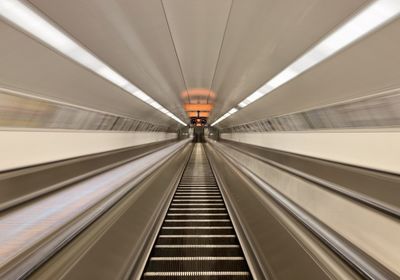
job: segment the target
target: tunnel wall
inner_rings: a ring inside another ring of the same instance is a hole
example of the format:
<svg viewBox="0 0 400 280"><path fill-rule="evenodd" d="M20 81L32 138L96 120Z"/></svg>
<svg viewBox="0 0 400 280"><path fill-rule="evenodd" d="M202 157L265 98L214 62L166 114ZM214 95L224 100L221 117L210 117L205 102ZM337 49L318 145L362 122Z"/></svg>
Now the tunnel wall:
<svg viewBox="0 0 400 280"><path fill-rule="evenodd" d="M85 132L69 131L0 131L0 171L8 170L18 168L45 163L97 153L123 148L177 138L177 133L159 132L99 132L89 131Z"/></svg>
<svg viewBox="0 0 400 280"><path fill-rule="evenodd" d="M397 130L387 131L380 131L324 132L285 132L263 133L221 133L221 139L230 140L294 153L363 167L394 173L400 174L400 138L400 132Z"/></svg>

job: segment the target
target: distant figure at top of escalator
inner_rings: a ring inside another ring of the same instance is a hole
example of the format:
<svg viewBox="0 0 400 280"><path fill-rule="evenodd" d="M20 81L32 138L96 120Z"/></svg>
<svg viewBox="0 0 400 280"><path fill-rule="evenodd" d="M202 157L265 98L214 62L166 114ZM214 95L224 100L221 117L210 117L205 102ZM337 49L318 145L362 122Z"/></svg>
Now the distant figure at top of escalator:
<svg viewBox="0 0 400 280"><path fill-rule="evenodd" d="M193 136L194 134L193 141L195 143L203 143L205 142L204 133L204 127L194 127L194 129Z"/></svg>

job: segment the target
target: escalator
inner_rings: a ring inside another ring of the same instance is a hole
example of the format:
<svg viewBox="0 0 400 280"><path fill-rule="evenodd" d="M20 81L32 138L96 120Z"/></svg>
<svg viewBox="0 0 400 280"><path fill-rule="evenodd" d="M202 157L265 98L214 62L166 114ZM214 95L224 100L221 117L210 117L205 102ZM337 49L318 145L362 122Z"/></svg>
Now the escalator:
<svg viewBox="0 0 400 280"><path fill-rule="evenodd" d="M194 147L190 158L171 203L146 265L142 279L155 279L159 280L168 279L220 279L243 280L252 278L223 199L212 172L202 145L198 143Z"/></svg>

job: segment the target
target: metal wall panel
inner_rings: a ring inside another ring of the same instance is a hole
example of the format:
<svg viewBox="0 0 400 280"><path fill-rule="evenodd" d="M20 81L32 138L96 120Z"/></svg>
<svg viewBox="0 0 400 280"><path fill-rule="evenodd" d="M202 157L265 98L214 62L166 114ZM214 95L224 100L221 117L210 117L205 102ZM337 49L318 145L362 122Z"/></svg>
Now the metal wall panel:
<svg viewBox="0 0 400 280"><path fill-rule="evenodd" d="M44 129L61 129L82 130L123 131L142 131L161 132L174 131L171 127L154 124L124 116L119 116L104 112L94 111L87 109L74 106L26 96L4 91L0 91L0 129L15 128Z"/></svg>
<svg viewBox="0 0 400 280"><path fill-rule="evenodd" d="M326 130L333 129L359 129L382 128L396 128L400 127L400 92L393 93L395 94L381 95L357 100L302 112L274 117L255 121L222 129L222 133L259 132L290 131Z"/></svg>

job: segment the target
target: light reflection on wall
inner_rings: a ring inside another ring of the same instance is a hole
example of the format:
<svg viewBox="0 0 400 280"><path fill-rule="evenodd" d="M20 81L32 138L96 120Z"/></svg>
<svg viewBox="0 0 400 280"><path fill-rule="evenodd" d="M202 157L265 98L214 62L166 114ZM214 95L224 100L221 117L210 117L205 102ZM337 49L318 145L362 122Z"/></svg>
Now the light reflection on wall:
<svg viewBox="0 0 400 280"><path fill-rule="evenodd" d="M0 129L15 128L46 129L61 129L84 130L128 131L140 131L161 132L172 131L172 129L165 126L158 125L135 119L91 110L73 106L25 96L11 93L11 92L0 91Z"/></svg>
<svg viewBox="0 0 400 280"><path fill-rule="evenodd" d="M390 94L381 95L339 104L291 114L273 117L225 128L220 131L223 133L260 132L289 131L329 130L330 129L359 129L382 128L400 128L400 92Z"/></svg>

